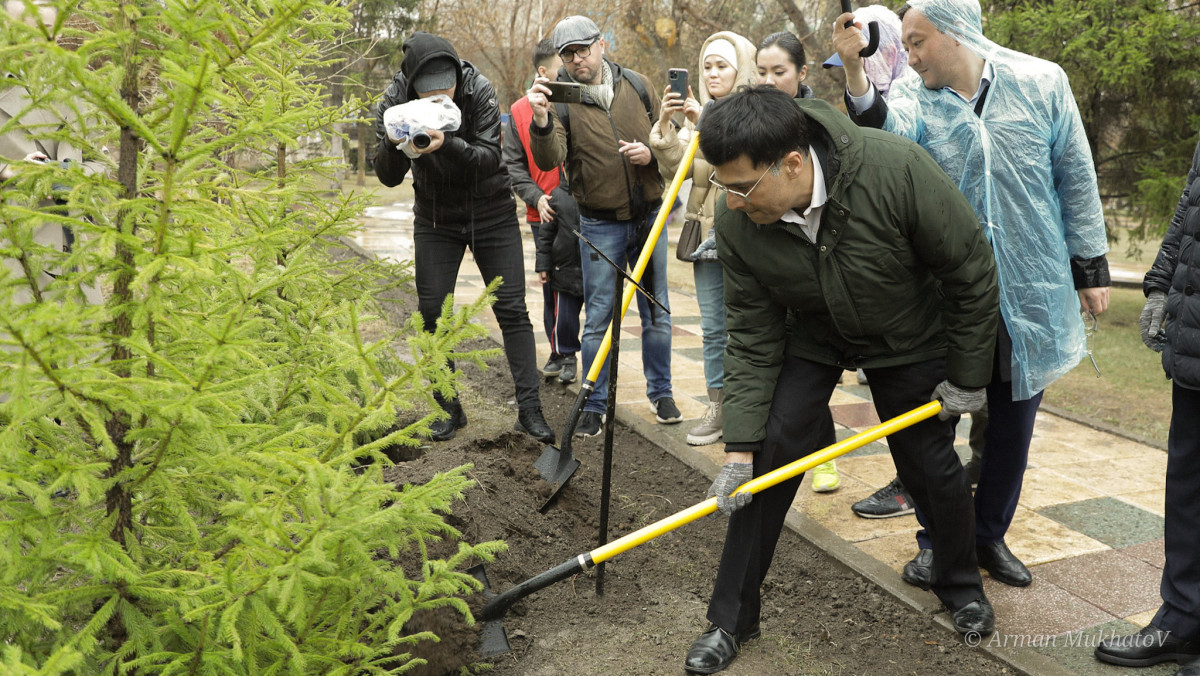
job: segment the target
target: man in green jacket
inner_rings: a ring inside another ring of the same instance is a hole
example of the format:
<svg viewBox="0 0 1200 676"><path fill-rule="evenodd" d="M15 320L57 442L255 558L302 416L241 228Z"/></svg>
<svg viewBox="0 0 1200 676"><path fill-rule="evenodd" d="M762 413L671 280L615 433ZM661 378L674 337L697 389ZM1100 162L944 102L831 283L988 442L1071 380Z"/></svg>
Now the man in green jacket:
<svg viewBox="0 0 1200 676"><path fill-rule="evenodd" d="M715 673L729 665L743 642L759 635L760 589L801 476L759 494L732 493L737 486L817 450L818 439L830 434L828 417L819 415L846 369L865 369L878 415L885 420L940 398L942 414L889 436L888 443L901 480L911 491L935 543L932 590L943 601L960 633L982 635L994 630L994 612L985 596L975 556L973 507L967 479L953 448L957 417L982 406L991 374L998 309L996 271L992 252L967 201L925 150L904 138L858 127L823 100L794 100L775 89L760 87L739 92L713 104L700 121L701 150L714 167L713 184L725 192L716 209L717 246L723 263L728 333L724 412L725 464L709 492L731 520L708 614L712 627L695 641L684 664L690 672Z"/></svg>

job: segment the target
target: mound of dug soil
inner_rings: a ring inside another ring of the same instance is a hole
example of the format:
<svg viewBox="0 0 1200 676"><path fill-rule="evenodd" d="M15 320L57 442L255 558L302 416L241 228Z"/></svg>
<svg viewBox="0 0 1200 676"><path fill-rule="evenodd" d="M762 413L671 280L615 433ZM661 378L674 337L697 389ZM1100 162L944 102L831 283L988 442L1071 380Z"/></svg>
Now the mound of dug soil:
<svg viewBox="0 0 1200 676"><path fill-rule="evenodd" d="M716 513L623 554L606 564L604 595L595 594L596 570L552 586L517 603L503 620L513 650L486 661L473 652L478 636L449 611L415 618L408 630L431 629L443 639L438 643L422 642L413 651L431 662L413 673L439 674L490 661L497 676L521 674L683 674L683 659L693 639L708 626L704 618L724 537L726 520ZM494 592L500 592L597 546L603 435L573 445L583 465L546 514L537 513L546 488L532 465L543 445L511 429L517 413L510 402L512 387L505 362L497 359L485 372L467 365L462 397L470 423L454 440L429 446L423 454L387 470L388 478L401 483L426 481L437 472L471 462L476 483L448 519L470 542L505 539L510 549L486 568ZM727 674L1007 674L1003 666L964 646L959 639L881 592L878 588L785 529L763 591L762 637L747 644ZM710 482L624 426L618 425L614 445L610 541L702 500ZM575 396L549 383L541 390L546 417L559 435ZM479 608L483 599L472 599L472 608Z"/></svg>

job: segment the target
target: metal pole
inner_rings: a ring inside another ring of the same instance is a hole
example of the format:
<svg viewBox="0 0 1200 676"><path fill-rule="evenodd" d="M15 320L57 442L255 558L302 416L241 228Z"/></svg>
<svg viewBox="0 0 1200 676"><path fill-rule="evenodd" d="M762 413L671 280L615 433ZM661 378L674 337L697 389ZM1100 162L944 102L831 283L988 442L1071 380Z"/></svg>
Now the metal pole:
<svg viewBox="0 0 1200 676"><path fill-rule="evenodd" d="M618 268L614 277L613 313L610 326L611 346L609 357L609 382L606 406L606 422L604 446L598 546L607 544L613 450L613 439L615 427L618 363L622 309L616 301L623 296L624 268ZM603 596L604 572L605 568L602 562L597 568L596 579L596 592L598 596Z"/></svg>

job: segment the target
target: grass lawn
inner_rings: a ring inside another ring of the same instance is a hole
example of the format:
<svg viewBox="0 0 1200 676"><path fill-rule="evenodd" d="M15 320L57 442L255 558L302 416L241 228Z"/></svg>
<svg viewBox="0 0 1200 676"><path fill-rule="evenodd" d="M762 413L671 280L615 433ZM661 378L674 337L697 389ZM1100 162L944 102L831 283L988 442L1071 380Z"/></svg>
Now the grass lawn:
<svg viewBox="0 0 1200 676"><path fill-rule="evenodd" d="M1148 350L1141 341L1138 320L1145 298L1139 289L1114 288L1109 309L1099 317L1099 330L1091 339L1091 348L1103 376L1098 378L1090 360L1085 358L1074 370L1057 381L1046 390L1043 402L1080 416L1099 421L1126 431L1166 443L1170 416L1171 384L1164 376L1159 353Z"/></svg>

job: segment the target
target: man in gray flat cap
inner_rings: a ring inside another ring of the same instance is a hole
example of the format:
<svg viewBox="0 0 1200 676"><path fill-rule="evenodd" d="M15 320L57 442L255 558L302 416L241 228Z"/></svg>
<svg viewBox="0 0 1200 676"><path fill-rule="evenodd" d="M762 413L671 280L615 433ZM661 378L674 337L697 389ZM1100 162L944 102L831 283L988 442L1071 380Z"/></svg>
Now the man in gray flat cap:
<svg viewBox="0 0 1200 676"><path fill-rule="evenodd" d="M530 147L537 167L547 171L564 164L572 192L579 206L581 234L620 266L636 262L661 203L663 183L648 144L652 122L658 119L660 100L648 94L654 90L648 78L604 58L607 46L596 23L584 16L570 16L557 23L551 39L564 64L556 81L582 85L580 104L548 103L548 78L538 77L526 94L534 115L530 127ZM638 294L638 304L642 325L642 355L648 398L659 424L678 423L683 417L673 401L670 368L671 326L669 315ZM612 314L615 271L585 244L581 250L586 318L582 341L583 368L588 368L596 355ZM579 437L599 435L608 392L607 370L600 374L575 431ZM667 239L660 236L641 283L667 308Z"/></svg>

